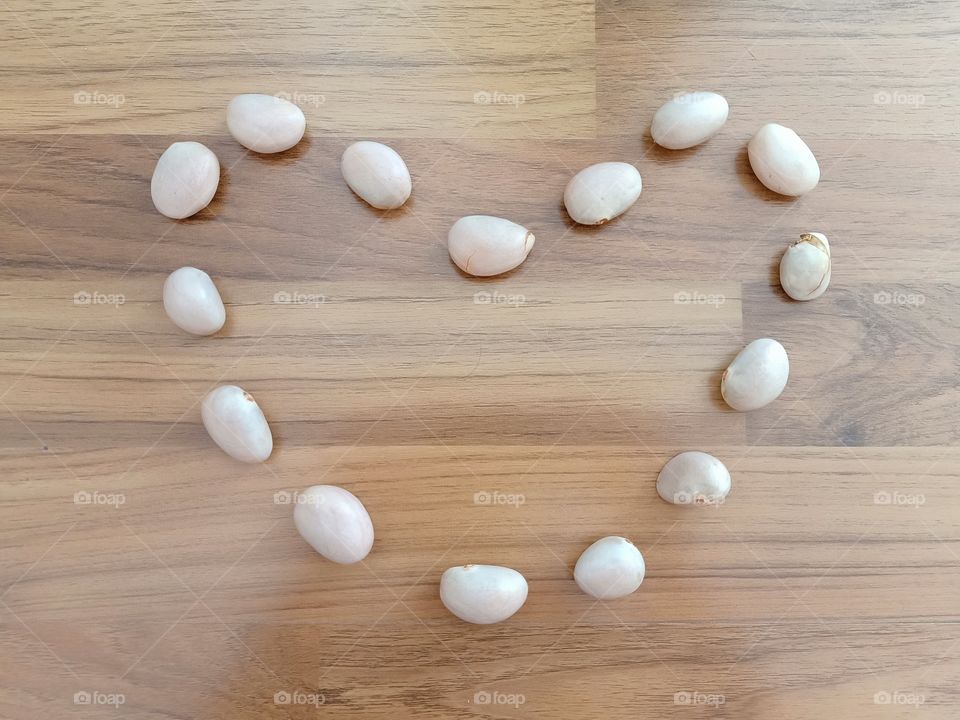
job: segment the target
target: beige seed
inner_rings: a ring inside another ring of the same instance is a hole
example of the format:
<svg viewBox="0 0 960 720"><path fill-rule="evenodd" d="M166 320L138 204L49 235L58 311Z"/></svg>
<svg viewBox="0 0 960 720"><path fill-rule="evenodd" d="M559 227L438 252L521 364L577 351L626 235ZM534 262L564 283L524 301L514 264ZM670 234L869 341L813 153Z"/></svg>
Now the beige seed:
<svg viewBox="0 0 960 720"><path fill-rule="evenodd" d="M510 568L490 565L467 565L448 568L443 574L440 583L440 599L449 611L464 621L477 624L493 624L507 619L519 610L527 599L528 585L522 574Z"/></svg>
<svg viewBox="0 0 960 720"><path fill-rule="evenodd" d="M341 173L351 190L373 207L380 209L394 209L403 205L411 195L412 183L409 171L401 156L389 146L371 141L360 141L348 146L341 157Z"/></svg>
<svg viewBox="0 0 960 720"><path fill-rule="evenodd" d="M448 249L452 260L462 271L475 276L492 276L507 272L521 264L529 254L535 242L535 236L524 227L505 219L487 215L474 215L461 218L448 231Z"/></svg>
<svg viewBox="0 0 960 720"><path fill-rule="evenodd" d="M641 194L642 182L639 171L631 164L620 162L602 162L590 166L577 173L569 182L564 191L564 203L570 218L581 225L601 225L622 214L634 204Z"/></svg>
<svg viewBox="0 0 960 720"><path fill-rule="evenodd" d="M691 92L678 95L660 107L654 116L651 127L651 136L656 143L664 148L677 150L689 148L704 142L717 132L726 122L729 111L728 103L723 96L712 92Z"/></svg>
<svg viewBox="0 0 960 720"><path fill-rule="evenodd" d="M271 455L273 447L272 434L263 413L251 395L236 385L221 385L206 395L201 404L201 413L203 424L210 436L221 449L235 459L248 463L263 462Z"/></svg>
<svg viewBox="0 0 960 720"><path fill-rule="evenodd" d="M197 335L210 335L220 330L225 322L225 309L219 293L210 276L201 270L191 267L182 267L170 274L164 283L163 292L163 306L168 317L179 327L187 332Z"/></svg>
<svg viewBox="0 0 960 720"><path fill-rule="evenodd" d="M182 219L192 216L207 206L216 193L220 177L220 166L215 154L200 142L173 142L161 156L156 164L151 183L151 194L155 206L160 213L173 219Z"/></svg>
<svg viewBox="0 0 960 720"><path fill-rule="evenodd" d="M811 300L821 296L826 291L831 279L832 264L830 247L826 236L820 233L813 232L804 234L786 250L781 260L779 269L781 285L787 295L793 299L801 301Z"/></svg>
<svg viewBox="0 0 960 720"><path fill-rule="evenodd" d="M309 488L296 496L294 519L298 532L319 554L331 561L342 564L351 564L361 561L370 553L374 540L374 529L369 514L359 499L347 490L333 485L317 485Z"/></svg>
<svg viewBox="0 0 960 720"><path fill-rule="evenodd" d="M758 409L774 401L784 391L789 375L789 360L784 348L778 341L768 338L762 338L749 343L737 356L723 374L721 382L721 394L729 406L738 411L748 411Z"/></svg>
<svg viewBox="0 0 960 720"><path fill-rule="evenodd" d="M641 552L628 539L618 536L609 536L597 540L582 553L577 561L574 572L574 579L582 591L595 598L607 600L620 598L630 594L638 589L643 580L645 572L645 563Z"/></svg>
<svg viewBox="0 0 960 720"><path fill-rule="evenodd" d="M760 128L748 144L748 155L751 166L758 179L768 188L777 193L788 196L800 196L815 188L820 178L820 170L816 159L812 152L794 130L778 124L770 123Z"/></svg>
<svg viewBox="0 0 960 720"><path fill-rule="evenodd" d="M667 502L680 505L710 505L722 503L731 490L731 479L728 470L720 460L710 454L698 451L687 451L676 455L664 465L657 479L657 491L661 498Z"/></svg>
<svg viewBox="0 0 960 720"><path fill-rule="evenodd" d="M303 111L295 104L283 98L264 94L243 94L232 98L227 109L226 122L231 135L243 146L255 152L267 154L281 152L293 147L302 140L306 123Z"/></svg>

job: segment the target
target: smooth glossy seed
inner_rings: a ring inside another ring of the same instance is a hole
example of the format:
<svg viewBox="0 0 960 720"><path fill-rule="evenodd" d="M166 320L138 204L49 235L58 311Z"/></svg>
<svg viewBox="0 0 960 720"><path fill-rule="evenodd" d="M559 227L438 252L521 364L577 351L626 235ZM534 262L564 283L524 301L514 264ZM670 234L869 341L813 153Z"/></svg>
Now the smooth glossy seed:
<svg viewBox="0 0 960 720"><path fill-rule="evenodd" d="M303 138L306 122L303 111L295 104L283 98L264 94L242 94L233 98L228 105L226 120L229 132L243 146L255 152L267 154L281 152L293 147Z"/></svg>
<svg viewBox="0 0 960 720"><path fill-rule="evenodd" d="M778 124L772 123L762 126L748 143L748 155L751 166L758 179L768 188L777 193L788 196L800 196L815 188L820 178L820 169L814 154L794 130Z"/></svg>
<svg viewBox="0 0 960 720"><path fill-rule="evenodd" d="M442 575L440 585L440 599L450 612L464 621L477 624L493 624L507 619L519 610L527 599L528 587L525 578L517 571L506 567L487 565L468 565L448 568Z"/></svg>
<svg viewBox="0 0 960 720"><path fill-rule="evenodd" d="M680 505L711 505L723 503L731 488L731 478L727 469L721 461L710 454L698 451L688 451L676 455L664 465L657 479L657 491L661 498L667 502Z"/></svg>
<svg viewBox="0 0 960 720"><path fill-rule="evenodd" d="M219 292L208 274L194 267L182 267L170 274L165 281L163 289L163 306L168 317L179 327L189 333L203 336L215 333L221 329L225 321L225 309Z"/></svg>
<svg viewBox="0 0 960 720"><path fill-rule="evenodd" d="M654 116L651 127L651 136L657 144L668 149L686 149L704 142L717 132L726 122L730 108L725 98L717 93L700 91L685 93L678 95L660 107Z"/></svg>
<svg viewBox="0 0 960 720"><path fill-rule="evenodd" d="M630 594L638 589L643 580L645 572L645 563L641 552L628 539L617 536L609 536L597 540L582 553L575 566L574 575L575 581L582 591L596 598L606 600L620 598Z"/></svg>
<svg viewBox="0 0 960 720"><path fill-rule="evenodd" d="M394 209L403 205L411 195L412 183L409 171L401 156L389 146L371 141L360 141L348 146L341 157L341 173L351 190L373 207L380 209Z"/></svg>
<svg viewBox="0 0 960 720"><path fill-rule="evenodd" d="M729 406L738 411L748 411L758 409L774 401L784 391L789 375L789 362L787 354L783 346L774 339L762 338L749 343L737 356L723 374L721 382L721 394Z"/></svg>
<svg viewBox="0 0 960 720"><path fill-rule="evenodd" d="M220 180L220 166L215 154L208 148L200 143L189 141L172 143L158 160L151 180L151 195L155 206L160 213L172 219L183 219L195 214L207 206L215 195Z"/></svg>
<svg viewBox="0 0 960 720"><path fill-rule="evenodd" d="M210 436L221 449L235 459L248 463L264 462L270 455L273 448L272 434L263 413L251 395L236 385L221 385L207 394L201 405L201 414L203 423Z"/></svg>
<svg viewBox="0 0 960 720"><path fill-rule="evenodd" d="M512 270L524 261L533 247L536 237L524 227L505 219L487 215L474 215L461 218L448 231L448 249L452 260L462 271L475 276L493 276Z"/></svg>
<svg viewBox="0 0 960 720"><path fill-rule="evenodd" d="M589 166L576 174L569 182L564 191L564 204L571 219L580 224L589 225L601 225L622 214L636 202L642 192L642 181L639 171L631 164L620 162L604 162Z"/></svg>
<svg viewBox="0 0 960 720"><path fill-rule="evenodd" d="M345 489L330 485L315 485L296 495L297 502L294 509L294 521L300 535L322 556L336 563L349 564L361 561L370 553L374 540L374 528L368 512L358 498Z"/></svg>

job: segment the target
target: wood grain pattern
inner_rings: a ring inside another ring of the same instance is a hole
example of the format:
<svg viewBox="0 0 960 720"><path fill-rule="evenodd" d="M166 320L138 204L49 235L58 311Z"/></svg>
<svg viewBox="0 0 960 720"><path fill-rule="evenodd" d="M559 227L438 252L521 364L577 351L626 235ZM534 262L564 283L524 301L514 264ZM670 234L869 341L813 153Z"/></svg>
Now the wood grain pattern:
<svg viewBox="0 0 960 720"><path fill-rule="evenodd" d="M0 150L0 471L0 716L97 718L520 717L954 718L960 665L960 532L956 288L960 275L956 68L960 12L952 3L764 3L328 2L269 7L244 0L139 4L25 3L2 2ZM374 553L357 566L331 566L299 539L291 520L290 494L316 482L342 485L361 497L377 526ZM515 566L530 582L529 602L505 624L477 628L455 621L438 602L437 584L443 568L470 561ZM534 229L538 244L521 268L493 281L467 278L450 263L442 241L453 220L475 211L506 216ZM212 206L187 222L172 223L153 210L148 185L155 159L171 141L199 138L217 153L225 172ZM217 382L236 382L256 395L276 435L275 455L262 467L237 464L214 447L200 425L198 401ZM297 94L308 116L308 138L281 157L252 157L226 135L222 113L230 96L250 89ZM822 161L821 187L795 203L770 194L751 176L743 146L757 126L775 119L796 128ZM562 186L579 167L609 158L635 162L644 176L644 195L625 216L598 231L574 227L561 209ZM719 374L746 340L777 336L789 350L793 375L782 399L755 414L734 414L719 400ZM338 155L354 137L375 137L398 148L414 175L414 195L398 212L374 212L350 193L339 176ZM722 91L733 108L724 131L700 148L674 153L653 147L646 129L653 112L670 94L693 87ZM594 604L571 580L581 549L606 533L629 535L646 555L647 579L630 599ZM714 452L733 472L734 492L720 508L678 508L659 501L653 486L662 462L685 448ZM228 325L213 338L187 338L164 317L159 295L165 275L187 263L211 273L227 305ZM776 284L776 263L791 238L814 228L828 234L835 255L832 288L813 304L790 303ZM91 692L121 705L75 703L77 692Z"/></svg>

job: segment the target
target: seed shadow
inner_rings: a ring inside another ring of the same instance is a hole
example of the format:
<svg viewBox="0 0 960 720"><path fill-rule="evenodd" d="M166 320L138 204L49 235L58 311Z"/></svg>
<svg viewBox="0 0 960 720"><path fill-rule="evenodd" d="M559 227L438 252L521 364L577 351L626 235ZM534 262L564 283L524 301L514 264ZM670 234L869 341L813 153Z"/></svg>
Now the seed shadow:
<svg viewBox="0 0 960 720"><path fill-rule="evenodd" d="M677 150L665 148L655 143L648 128L643 137L644 151L644 157L651 159L659 163L667 163L681 161L695 156L709 143L709 139L699 144L689 148Z"/></svg>
<svg viewBox="0 0 960 720"><path fill-rule="evenodd" d="M255 151L244 148L245 152L252 158L268 164L283 165L291 164L299 160L309 152L312 142L309 136L304 135L302 139L293 147L281 152L273 153L259 153Z"/></svg>

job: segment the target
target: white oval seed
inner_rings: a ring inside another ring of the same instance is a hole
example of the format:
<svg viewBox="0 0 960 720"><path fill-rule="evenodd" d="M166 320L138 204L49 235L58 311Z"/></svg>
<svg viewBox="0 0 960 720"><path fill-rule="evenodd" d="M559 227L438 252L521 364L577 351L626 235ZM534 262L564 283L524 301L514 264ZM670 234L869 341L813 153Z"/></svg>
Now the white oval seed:
<svg viewBox="0 0 960 720"><path fill-rule="evenodd" d="M203 423L210 436L219 447L232 457L246 463L264 462L270 455L273 448L273 441L271 432L264 415L252 396L239 387L232 385L221 385L206 395L201 404L201 415Z"/></svg>
<svg viewBox="0 0 960 720"><path fill-rule="evenodd" d="M219 292L208 274L201 270L191 267L182 267L170 274L165 281L163 288L163 304L165 312L174 324L189 333L205 336L215 333L221 329L225 321L225 309Z"/></svg>
<svg viewBox="0 0 960 720"><path fill-rule="evenodd" d="M777 193L788 196L800 196L815 188L820 178L820 169L814 154L794 130L778 124L770 123L760 128L748 144L748 155L751 166L758 179L768 188Z"/></svg>
<svg viewBox="0 0 960 720"><path fill-rule="evenodd" d="M371 141L359 141L347 147L341 158L341 173L351 190L373 207L380 209L394 209L403 205L411 195L412 185L410 173L401 156L389 146Z"/></svg>
<svg viewBox="0 0 960 720"><path fill-rule="evenodd" d="M349 564L358 562L368 556L374 541L374 528L368 512L358 498L345 489L330 485L315 485L297 495L297 503L294 509L294 522L299 533L320 555L336 563Z"/></svg>
<svg viewBox="0 0 960 720"><path fill-rule="evenodd" d="M760 408L775 400L782 392L786 385L789 374L789 362L787 354L783 346L775 340L767 338L755 340L742 349L723 374L721 382L721 394L729 406L738 411L748 411Z"/></svg>
<svg viewBox="0 0 960 720"><path fill-rule="evenodd" d="M529 254L535 242L535 236L524 227L503 218L484 215L472 215L461 218L451 226L448 235L448 249L452 260L462 271L475 276L493 276L509 271L521 264Z"/></svg>
<svg viewBox="0 0 960 720"><path fill-rule="evenodd" d="M821 296L830 284L832 265L829 243L825 235L813 232L804 234L786 250L781 260L779 271L781 284L787 295L793 299L801 301L811 300Z"/></svg>
<svg viewBox="0 0 960 720"><path fill-rule="evenodd" d="M622 162L602 162L587 167L576 174L569 182L564 191L564 203L568 213L575 222L586 225L598 225L603 224L622 214L636 202L642 192L642 181L639 171L632 165Z"/></svg>
<svg viewBox="0 0 960 720"><path fill-rule="evenodd" d="M506 567L487 565L466 565L448 568L442 575L440 585L440 597L446 608L457 617L467 622L478 624L493 624L507 619L519 610L527 599L528 587L525 578L517 571Z"/></svg>
<svg viewBox="0 0 960 720"><path fill-rule="evenodd" d="M657 491L661 498L670 503L682 505L709 505L722 503L731 490L731 478L727 469L721 461L712 455L698 451L688 451L676 455L664 465L657 479Z"/></svg>
<svg viewBox="0 0 960 720"><path fill-rule="evenodd" d="M645 572L645 563L641 552L628 539L618 536L609 536L597 540L582 553L575 566L574 577L577 584L583 592L596 598L607 600L626 596L638 589L643 580Z"/></svg>
<svg viewBox="0 0 960 720"><path fill-rule="evenodd" d="M267 154L281 152L293 147L302 140L306 123L303 111L295 104L283 98L264 94L242 94L233 98L228 105L226 119L228 130L237 142L254 152Z"/></svg>
<svg viewBox="0 0 960 720"><path fill-rule="evenodd" d="M686 149L704 142L717 132L725 123L728 117L729 107L725 98L717 93L701 91L680 94L661 106L655 114L651 126L651 136L657 144L668 149Z"/></svg>
<svg viewBox="0 0 960 720"><path fill-rule="evenodd" d="M162 214L173 219L183 219L195 214L207 206L216 193L220 177L220 166L215 154L200 142L174 142L158 159L151 181L151 195L156 209Z"/></svg>

